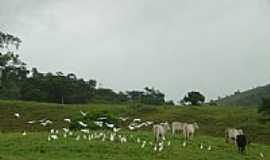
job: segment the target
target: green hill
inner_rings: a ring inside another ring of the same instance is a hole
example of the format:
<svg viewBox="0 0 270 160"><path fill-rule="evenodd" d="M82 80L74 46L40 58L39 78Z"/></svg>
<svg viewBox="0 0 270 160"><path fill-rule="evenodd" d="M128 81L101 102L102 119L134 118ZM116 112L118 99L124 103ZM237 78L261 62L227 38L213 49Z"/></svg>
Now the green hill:
<svg viewBox="0 0 270 160"><path fill-rule="evenodd" d="M263 97L268 96L270 95L270 85L266 85L266 86L259 87L245 91L240 93L236 93L233 95L222 98L216 101L216 103L220 105L231 106L258 106L261 104L262 100Z"/></svg>
<svg viewBox="0 0 270 160"><path fill-rule="evenodd" d="M270 124L265 124L259 123L261 116L257 112L257 107L233 107L229 106L227 107L211 106L189 107L163 106L132 105L93 104L83 105L63 105L31 102L11 101L0 101L0 129L1 133L29 131L35 132L48 131L52 128L57 128L68 127L67 124L62 120L65 118L77 119L81 116L79 111L81 110L90 114L88 115L96 115L102 113L106 113L114 117L118 117L120 116L134 118L140 118L144 120L149 120L157 122L162 122L166 121L171 122L175 121L194 122L198 122L200 126L199 134L202 135L218 137L223 137L225 128L230 127L243 128L251 141L261 143L266 143L270 144ZM49 127L44 127L39 124L30 125L25 122L32 120L39 120L44 118L48 118L54 122ZM18 119L14 117L14 113L18 112L22 116ZM125 129L128 124L122 124Z"/></svg>

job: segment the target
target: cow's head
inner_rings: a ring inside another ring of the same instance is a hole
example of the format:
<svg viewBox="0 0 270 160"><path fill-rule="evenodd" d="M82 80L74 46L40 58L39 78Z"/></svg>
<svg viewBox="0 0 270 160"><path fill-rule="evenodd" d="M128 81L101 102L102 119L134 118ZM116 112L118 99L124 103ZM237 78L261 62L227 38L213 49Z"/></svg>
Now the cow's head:
<svg viewBox="0 0 270 160"><path fill-rule="evenodd" d="M193 124L194 128L199 129L199 126L197 122L194 122Z"/></svg>

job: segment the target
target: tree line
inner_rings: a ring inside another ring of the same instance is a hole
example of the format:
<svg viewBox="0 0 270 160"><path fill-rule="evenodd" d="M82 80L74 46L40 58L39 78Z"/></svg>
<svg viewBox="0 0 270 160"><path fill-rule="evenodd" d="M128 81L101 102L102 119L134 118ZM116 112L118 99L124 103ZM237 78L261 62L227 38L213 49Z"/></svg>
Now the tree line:
<svg viewBox="0 0 270 160"><path fill-rule="evenodd" d="M61 72L53 73L40 73L37 68L28 69L25 63L20 60L19 55L15 54L15 52L19 47L22 41L19 38L12 35L0 32L0 99L6 99L23 100L43 102L64 103L68 104L96 102L109 103L118 103L133 102L158 105L165 103L165 94L155 88L145 87L143 91L138 91L134 90L125 92L116 92L109 88L97 88L97 81L93 79L87 80L78 77L73 73L65 74Z"/></svg>
<svg viewBox="0 0 270 160"><path fill-rule="evenodd" d="M65 74L61 72L51 73L52 72L42 73L36 68L28 69L27 65L20 58L15 52L19 47L22 41L17 37L0 31L0 99L25 100L29 101L48 102L68 104L91 103L89 102L98 103L139 103L155 105L167 104L174 105L174 101L165 101L165 94L153 87L146 87L142 90L134 90L123 92L116 92L109 88L101 88L97 87L97 81L93 79L87 80L78 77L73 73ZM181 104L186 105L199 105L204 103L205 98L201 93L192 91L187 94L181 101Z"/></svg>

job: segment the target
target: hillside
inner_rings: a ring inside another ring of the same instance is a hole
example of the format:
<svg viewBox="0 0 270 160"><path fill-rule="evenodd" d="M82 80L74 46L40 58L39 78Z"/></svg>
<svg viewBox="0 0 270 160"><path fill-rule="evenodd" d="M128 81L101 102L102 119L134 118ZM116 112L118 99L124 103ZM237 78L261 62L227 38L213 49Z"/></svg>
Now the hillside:
<svg viewBox="0 0 270 160"><path fill-rule="evenodd" d="M266 86L259 87L252 89L239 93L229 96L226 97L216 101L216 103L220 105L231 106L258 106L260 105L262 101L262 97L269 96L270 94L270 85L266 85Z"/></svg>
<svg viewBox="0 0 270 160"><path fill-rule="evenodd" d="M208 136L223 137L225 128L230 127L243 128L249 137L250 140L254 142L270 144L270 124L261 124L259 121L261 116L257 112L257 108L253 107L245 108L247 107L222 107L212 106L190 107L160 106L132 105L122 105L100 104L76 105L63 105L42 103L15 101L0 101L0 130L2 133L13 132L31 131L33 132L48 131L52 128L57 128L68 127L66 123L62 120L65 118L77 119L80 115L80 111L88 112L90 116L102 113L106 113L114 117L125 116L132 118L140 118L144 120L149 120L157 122L162 122L166 121L170 122L175 121L194 122L198 122L200 126L199 134ZM44 127L39 124L30 125L25 122L32 120L38 120L48 118L54 122L49 127ZM19 112L21 115L20 119L16 119L13 114ZM126 128L127 124L122 124L122 127Z"/></svg>

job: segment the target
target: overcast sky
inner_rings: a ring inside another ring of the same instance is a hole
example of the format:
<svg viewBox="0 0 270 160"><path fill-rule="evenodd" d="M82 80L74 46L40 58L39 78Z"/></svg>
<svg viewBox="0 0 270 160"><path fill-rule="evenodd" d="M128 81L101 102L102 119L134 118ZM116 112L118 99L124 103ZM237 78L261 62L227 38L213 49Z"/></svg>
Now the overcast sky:
<svg viewBox="0 0 270 160"><path fill-rule="evenodd" d="M62 71L66 73L75 73L80 77L87 79L95 79L105 87L109 87L118 90L141 89L147 86L153 86L166 93L168 99L179 100L187 91L196 90L203 92L209 99L229 94L238 89L242 90L269 83L270 79L270 0L136 0L15 0L0 0L0 31L8 32L18 36L23 40L22 46L18 53L25 62L31 67L36 67L43 72L51 72Z"/></svg>

